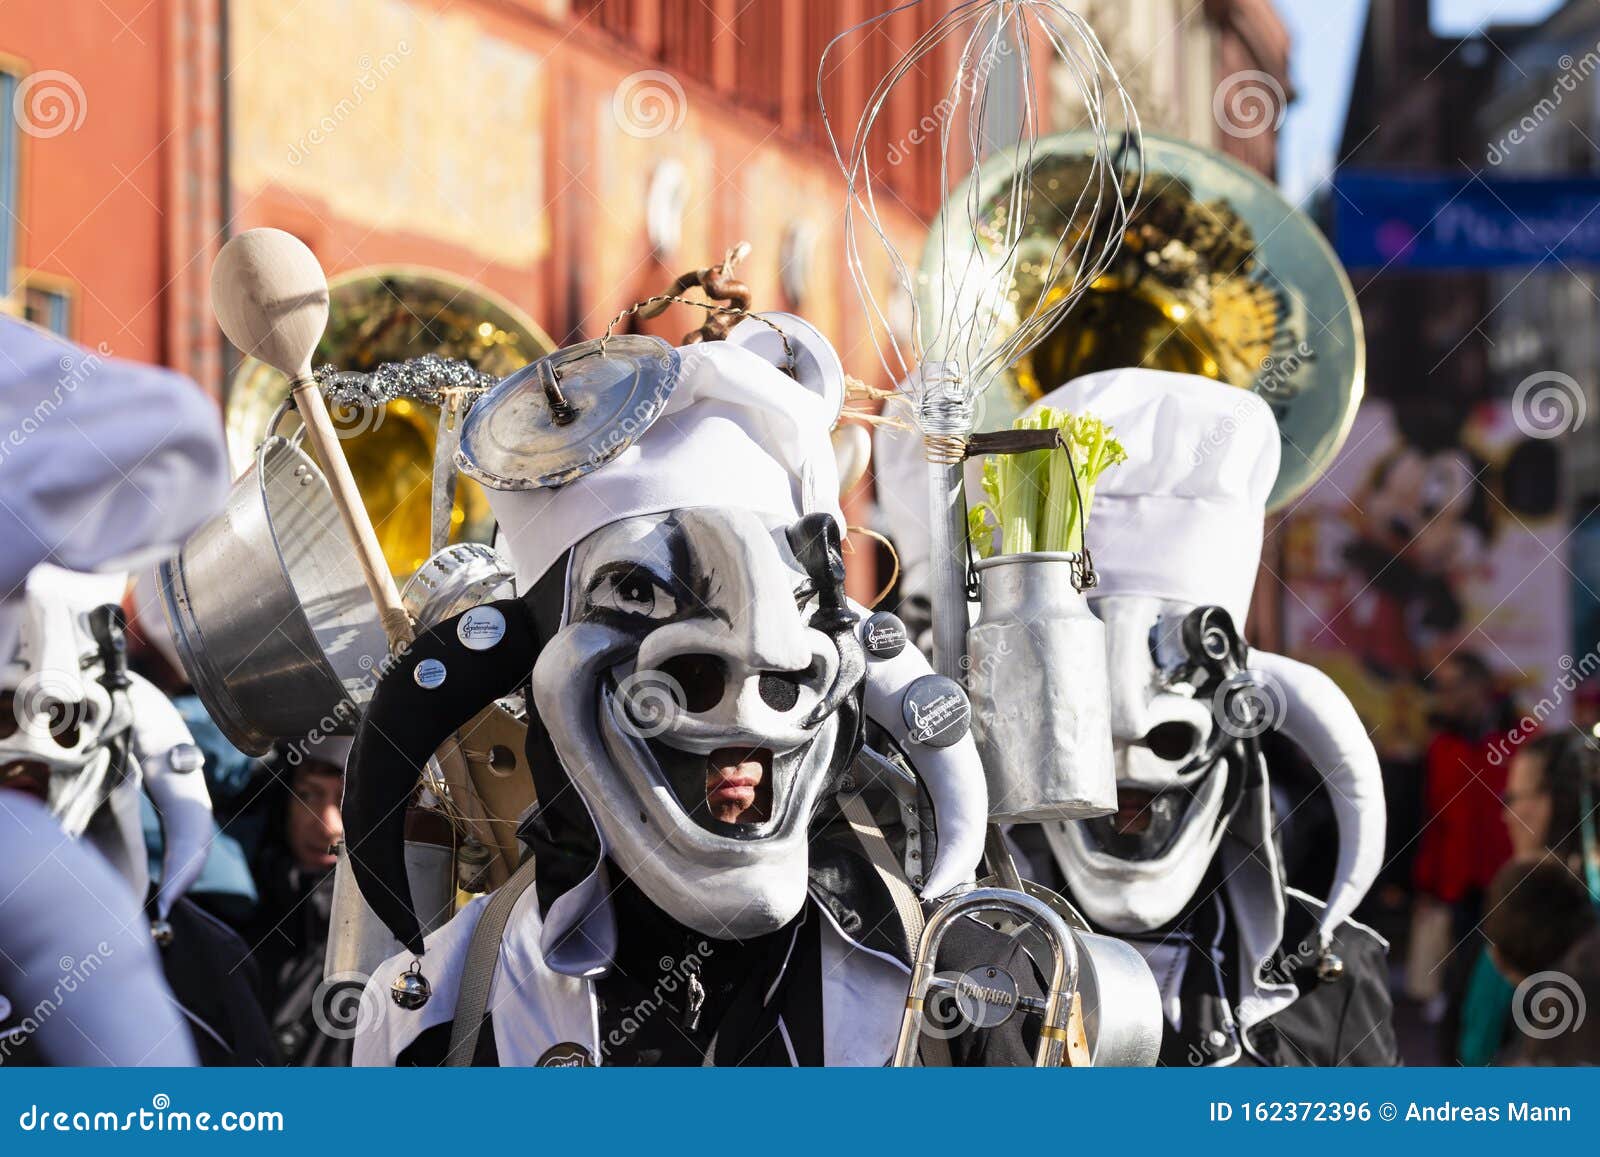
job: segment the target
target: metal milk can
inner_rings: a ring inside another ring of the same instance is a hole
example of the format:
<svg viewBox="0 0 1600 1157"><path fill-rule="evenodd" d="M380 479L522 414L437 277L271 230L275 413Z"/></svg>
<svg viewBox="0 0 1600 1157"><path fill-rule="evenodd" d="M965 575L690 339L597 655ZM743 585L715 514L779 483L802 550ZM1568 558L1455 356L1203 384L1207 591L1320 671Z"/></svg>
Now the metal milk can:
<svg viewBox="0 0 1600 1157"><path fill-rule="evenodd" d="M968 631L968 687L973 713L973 733L986 770L992 822L1033 822L1100 817L1116 810L1116 792L1109 718L1109 696L1104 630L1080 591L1082 560L1077 553L1038 552L1000 555L976 562L981 591L979 621Z"/></svg>

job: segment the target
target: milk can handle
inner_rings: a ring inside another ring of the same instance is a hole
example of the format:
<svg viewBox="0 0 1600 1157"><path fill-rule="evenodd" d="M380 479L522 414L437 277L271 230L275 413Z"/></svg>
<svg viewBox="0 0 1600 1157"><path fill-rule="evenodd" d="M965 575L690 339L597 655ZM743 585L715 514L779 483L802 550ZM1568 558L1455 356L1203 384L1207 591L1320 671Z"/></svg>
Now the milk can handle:
<svg viewBox="0 0 1600 1157"><path fill-rule="evenodd" d="M1086 512L1068 440L1064 437L1060 428L1044 429L1014 429L972 434L966 441L965 456L970 457L994 454L1016 454L1042 450L1060 449L1067 454L1077 505L1081 543L1081 560L1076 568L1079 591L1099 585L1087 541Z"/></svg>

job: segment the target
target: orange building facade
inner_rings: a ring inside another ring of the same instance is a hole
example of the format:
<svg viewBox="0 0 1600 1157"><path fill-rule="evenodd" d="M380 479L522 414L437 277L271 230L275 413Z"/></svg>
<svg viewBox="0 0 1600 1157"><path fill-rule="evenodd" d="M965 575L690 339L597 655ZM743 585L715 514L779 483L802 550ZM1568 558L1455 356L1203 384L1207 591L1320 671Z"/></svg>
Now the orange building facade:
<svg viewBox="0 0 1600 1157"><path fill-rule="evenodd" d="M10 0L0 5L0 95L12 109L0 147L2 305L114 355L173 365L221 396L233 361L209 313L207 283L213 255L230 234L258 225L285 228L308 242L331 275L373 265L413 264L439 269L510 299L559 342L596 336L623 307L661 290L681 271L713 263L739 239L754 246L741 271L757 307L800 311L832 337L854 375L887 386L844 259L844 188L817 109L817 60L834 34L883 9L880 0L365 0L287 4L274 0ZM1272 43L1269 0L1154 0L1136 5L1074 3L1095 23L1154 126L1236 150L1212 122L1209 102L1221 67L1262 66L1250 42ZM848 130L877 78L947 7L930 3L853 42L821 83ZM940 192L936 144L884 168L882 211L901 251L915 262ZM937 106L946 67L909 77L884 113L891 134L909 133ZM890 300L890 270L874 251L865 274L880 298ZM671 336L700 323L681 306L650 327ZM1270 139L1250 143L1263 156L1270 167Z"/></svg>
<svg viewBox="0 0 1600 1157"><path fill-rule="evenodd" d="M259 224L287 228L307 240L332 274L367 265L409 263L437 267L506 295L560 340L595 334L613 312L744 238L755 246L744 272L760 306L803 309L835 337L862 377L875 377L842 253L843 188L817 112L816 61L832 35L881 9L875 0L362 0L286 6L267 0L12 0L0 5L0 81L13 108L0 185L9 224L2 297L13 312L44 308L49 292L65 298L68 334L127 356L172 364L219 390L226 366L204 299L210 259L227 235ZM1134 7L1077 3L1097 25L1153 125L1239 152L1243 145L1210 124L1209 98L1220 70L1253 67L1283 75L1287 47L1267 0L1156 0ZM931 3L896 19L886 34L853 41L822 87L849 120L895 55L944 10ZM931 147L886 170L890 226L913 256L938 197L937 156ZM909 130L939 101L933 72L908 78L884 118ZM1250 137L1250 162L1270 172L1273 134Z"/></svg>

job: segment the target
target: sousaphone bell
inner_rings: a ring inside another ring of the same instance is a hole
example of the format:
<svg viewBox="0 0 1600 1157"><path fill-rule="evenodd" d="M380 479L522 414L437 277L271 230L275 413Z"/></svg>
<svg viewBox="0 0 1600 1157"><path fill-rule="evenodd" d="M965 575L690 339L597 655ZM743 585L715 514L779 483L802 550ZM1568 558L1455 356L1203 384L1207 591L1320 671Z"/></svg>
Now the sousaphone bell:
<svg viewBox="0 0 1600 1157"><path fill-rule="evenodd" d="M1365 374L1364 339L1359 307L1347 276L1317 227L1264 178L1215 151L1149 132L1142 134L1143 188L1113 265L1046 336L1021 358L986 399L985 427L998 430L1040 396L1077 377L1101 370L1139 366L1194 374L1254 391L1273 408L1283 441L1282 466L1268 506L1279 510L1311 484L1341 447L1362 396ZM1000 243L1018 180L1033 183L1017 276L994 297L1001 338L1032 312L1042 289L1038 275L1064 236L1091 226L1073 211L1090 169L1095 142L1089 134L1071 133L1040 139L1025 169L1003 154L974 177L983 226L975 233L935 229L925 248L918 280L923 317L937 317L940 290L959 280L974 250L984 256ZM954 192L946 214L966 213L970 184Z"/></svg>

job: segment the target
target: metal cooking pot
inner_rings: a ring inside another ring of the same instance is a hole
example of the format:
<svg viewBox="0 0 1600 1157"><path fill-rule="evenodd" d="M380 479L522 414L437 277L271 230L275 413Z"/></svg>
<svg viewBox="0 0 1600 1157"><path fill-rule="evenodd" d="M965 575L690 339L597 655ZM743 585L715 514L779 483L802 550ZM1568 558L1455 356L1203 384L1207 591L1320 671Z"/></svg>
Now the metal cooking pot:
<svg viewBox="0 0 1600 1157"><path fill-rule="evenodd" d="M1157 1064L1164 1027L1159 987L1145 958L1127 941L1091 931L1084 917L1065 897L1032 881L1023 881L1023 891L1053 908L1069 929L1076 946L1079 964L1078 991L1082 1003L1084 1031L1093 1067L1148 1067ZM1001 920L996 930L1018 935L1025 950L1037 961L1049 960L1048 942L1037 927ZM994 887L992 879L981 882Z"/></svg>
<svg viewBox="0 0 1600 1157"><path fill-rule="evenodd" d="M1109 716L1109 689L1103 624L1095 617L1079 589L1081 561L1076 553L1035 552L994 556L976 563L981 588L979 621L969 630L967 684L973 711L973 731L989 785L990 817L993 822L1037 822L1056 819L1085 819L1108 814L1116 810L1116 790Z"/></svg>
<svg viewBox="0 0 1600 1157"><path fill-rule="evenodd" d="M1081 963L1079 989L1083 1006L1085 1035L1089 1043L1092 1064L1096 1067L1152 1067L1158 1059L1164 1024L1159 990L1149 966L1140 953L1125 941L1075 928L1072 932L1078 944Z"/></svg>
<svg viewBox="0 0 1600 1157"><path fill-rule="evenodd" d="M325 735L353 733L362 707L370 698L389 648L323 473L293 441L271 435L258 447L254 465L235 482L223 510L191 536L177 556L160 565L159 582L162 602L181 663L211 717L235 746L252 755L266 754L275 740L301 737L315 731Z"/></svg>

